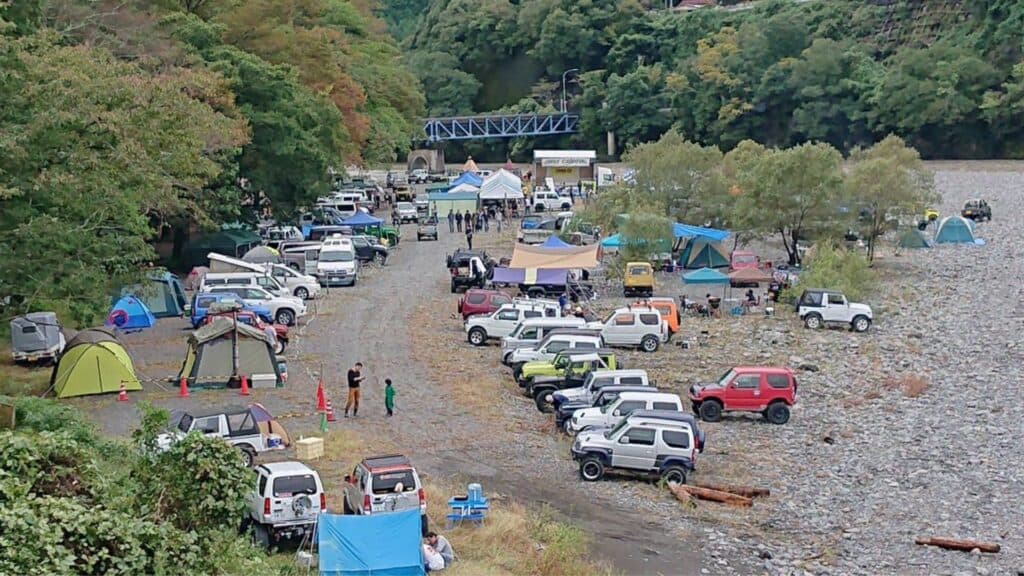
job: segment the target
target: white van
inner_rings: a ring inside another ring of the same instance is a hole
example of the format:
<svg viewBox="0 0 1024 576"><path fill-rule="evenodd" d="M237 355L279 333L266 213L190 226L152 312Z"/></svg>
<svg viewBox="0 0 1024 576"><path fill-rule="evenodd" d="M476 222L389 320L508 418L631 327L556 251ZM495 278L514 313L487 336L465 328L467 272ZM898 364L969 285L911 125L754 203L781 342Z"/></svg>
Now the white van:
<svg viewBox="0 0 1024 576"><path fill-rule="evenodd" d="M652 390L651 392L622 392L616 401L601 407L594 407L576 411L571 420L565 427L566 431L576 433L585 430L613 428L635 410L659 410L681 412L683 408L679 395Z"/></svg>
<svg viewBox="0 0 1024 576"><path fill-rule="evenodd" d="M273 277L264 272L209 272L202 277L198 291L203 292L214 286L253 287L259 287L264 289L276 296L291 296L290 292Z"/></svg>
<svg viewBox="0 0 1024 576"><path fill-rule="evenodd" d="M314 298L319 293L320 287L316 278L310 275L301 273L283 264L270 263L262 264L252 263L220 254L211 252L207 255L209 259L211 272L220 273L236 272L243 273L253 273L263 275L270 275L282 286L286 289L286 293L302 299ZM267 283L256 283L267 289Z"/></svg>
<svg viewBox="0 0 1024 576"><path fill-rule="evenodd" d="M347 246L339 242L333 243L325 243L319 250L316 262L316 276L321 284L327 286L335 285L348 286L355 286L358 276L359 264L355 251L349 239ZM309 262L309 255L307 251L307 265Z"/></svg>

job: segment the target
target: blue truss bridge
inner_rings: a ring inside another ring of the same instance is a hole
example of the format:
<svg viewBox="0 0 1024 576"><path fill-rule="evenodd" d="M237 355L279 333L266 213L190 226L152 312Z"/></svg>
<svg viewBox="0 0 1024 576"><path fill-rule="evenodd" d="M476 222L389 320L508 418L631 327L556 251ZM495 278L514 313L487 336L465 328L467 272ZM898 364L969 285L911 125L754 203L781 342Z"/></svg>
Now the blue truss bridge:
<svg viewBox="0 0 1024 576"><path fill-rule="evenodd" d="M427 141L432 143L445 141L496 138L508 138L553 135L574 133L578 131L579 116L573 114L561 113L547 114L484 115L478 116L434 118L424 119L424 130Z"/></svg>

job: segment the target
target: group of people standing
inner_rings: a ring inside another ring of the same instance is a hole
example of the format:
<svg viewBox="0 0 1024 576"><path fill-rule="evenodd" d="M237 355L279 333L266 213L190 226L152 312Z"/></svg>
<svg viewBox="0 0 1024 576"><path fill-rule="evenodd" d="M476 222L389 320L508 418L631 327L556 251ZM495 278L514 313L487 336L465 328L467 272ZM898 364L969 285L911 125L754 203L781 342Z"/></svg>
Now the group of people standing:
<svg viewBox="0 0 1024 576"><path fill-rule="evenodd" d="M489 232L492 224L500 234L507 217L502 210L491 206L478 212L471 212L467 210L463 212L453 211L448 213L447 218L450 233L465 232L468 249L472 249L472 243L474 232Z"/></svg>

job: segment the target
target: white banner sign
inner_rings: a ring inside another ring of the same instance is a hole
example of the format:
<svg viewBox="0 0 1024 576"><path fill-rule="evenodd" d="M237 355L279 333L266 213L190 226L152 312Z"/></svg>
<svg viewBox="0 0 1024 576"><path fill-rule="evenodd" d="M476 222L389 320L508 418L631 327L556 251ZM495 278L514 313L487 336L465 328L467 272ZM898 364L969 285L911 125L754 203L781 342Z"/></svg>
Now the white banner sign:
<svg viewBox="0 0 1024 576"><path fill-rule="evenodd" d="M585 167L590 165L590 160L585 158L546 158L541 160L541 166L548 167Z"/></svg>

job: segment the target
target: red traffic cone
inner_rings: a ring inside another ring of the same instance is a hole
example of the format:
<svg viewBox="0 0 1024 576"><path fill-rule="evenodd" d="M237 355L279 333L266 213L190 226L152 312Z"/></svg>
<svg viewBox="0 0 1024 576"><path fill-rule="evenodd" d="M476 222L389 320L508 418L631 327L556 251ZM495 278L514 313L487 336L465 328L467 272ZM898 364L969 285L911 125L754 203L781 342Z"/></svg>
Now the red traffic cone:
<svg viewBox="0 0 1024 576"><path fill-rule="evenodd" d="M126 389L125 382L121 380L119 392L117 400L120 402L128 402L128 397Z"/></svg>
<svg viewBox="0 0 1024 576"><path fill-rule="evenodd" d="M248 377L244 375L241 378L241 383L239 393L242 396L246 396L250 395Z"/></svg>
<svg viewBox="0 0 1024 576"><path fill-rule="evenodd" d="M188 388L188 383L186 377L181 377L179 384L180 384L179 389L179 397L189 397L190 394Z"/></svg>
<svg viewBox="0 0 1024 576"><path fill-rule="evenodd" d="M336 420L333 410L332 403L330 399L326 399L326 412L327 418L326 418L328 422L335 422Z"/></svg>
<svg viewBox="0 0 1024 576"><path fill-rule="evenodd" d="M322 412L326 411L325 394L323 382L322 377L318 382L316 393L316 412Z"/></svg>

